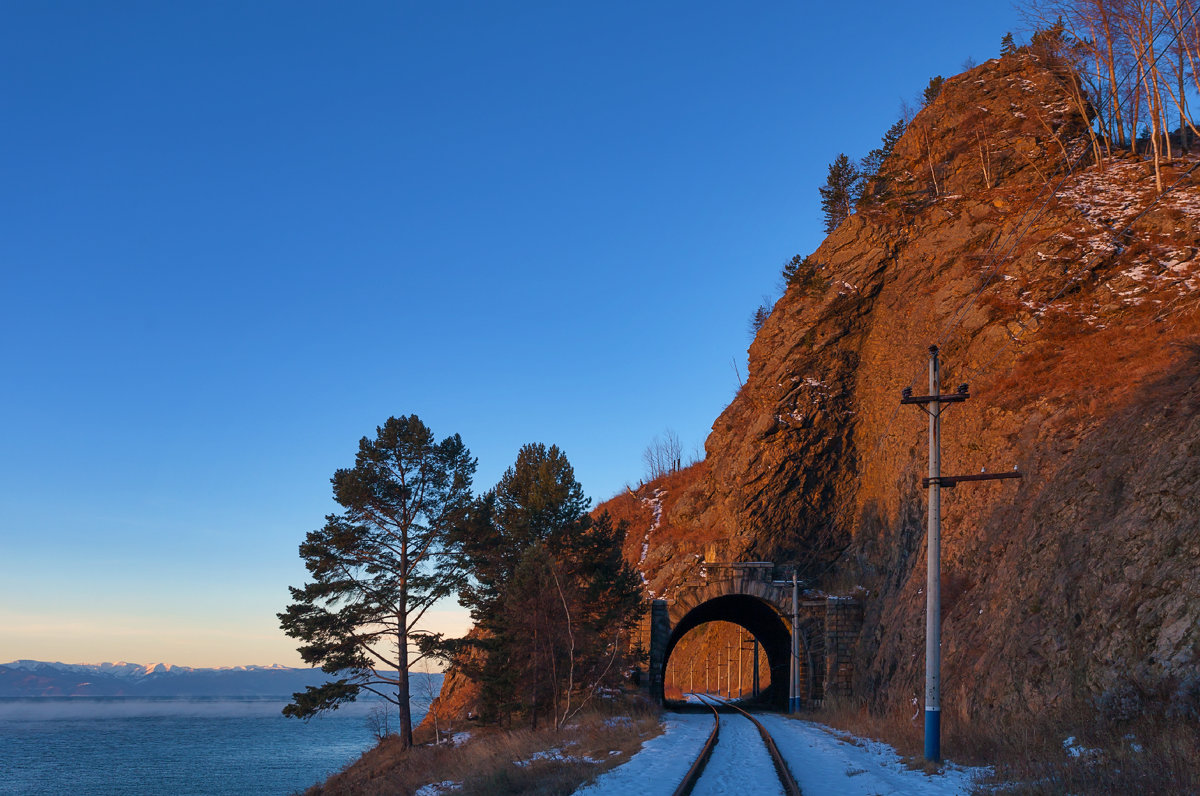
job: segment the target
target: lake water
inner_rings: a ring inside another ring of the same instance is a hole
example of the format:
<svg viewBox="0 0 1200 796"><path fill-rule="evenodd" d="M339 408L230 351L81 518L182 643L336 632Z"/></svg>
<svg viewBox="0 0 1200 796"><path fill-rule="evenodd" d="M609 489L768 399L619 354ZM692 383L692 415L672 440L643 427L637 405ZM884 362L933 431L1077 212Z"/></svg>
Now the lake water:
<svg viewBox="0 0 1200 796"><path fill-rule="evenodd" d="M348 764L376 742L367 721L377 702L353 703L307 723L280 715L285 700L260 698L214 699L39 698L0 700L0 794L80 794L160 795L271 794L282 796L301 791ZM424 714L414 705L415 722Z"/></svg>

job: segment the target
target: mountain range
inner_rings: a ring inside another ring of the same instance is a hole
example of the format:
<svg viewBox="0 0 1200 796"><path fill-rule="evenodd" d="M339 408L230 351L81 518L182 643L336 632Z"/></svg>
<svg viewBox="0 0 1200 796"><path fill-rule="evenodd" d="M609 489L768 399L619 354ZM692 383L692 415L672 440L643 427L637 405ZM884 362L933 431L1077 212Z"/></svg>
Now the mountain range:
<svg viewBox="0 0 1200 796"><path fill-rule="evenodd" d="M294 668L279 665L197 668L159 663L146 665L124 662L89 664L73 664L27 660L18 660L0 665L0 697L51 697L74 696L135 697L287 697L309 685L319 684L327 675L318 669Z"/></svg>

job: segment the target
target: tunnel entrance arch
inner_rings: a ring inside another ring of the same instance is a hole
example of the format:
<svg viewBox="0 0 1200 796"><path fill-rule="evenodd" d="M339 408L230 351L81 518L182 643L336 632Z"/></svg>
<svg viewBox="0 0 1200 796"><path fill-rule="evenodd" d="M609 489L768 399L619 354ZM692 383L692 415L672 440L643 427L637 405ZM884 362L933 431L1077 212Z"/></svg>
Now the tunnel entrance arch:
<svg viewBox="0 0 1200 796"><path fill-rule="evenodd" d="M672 630L668 641L663 667L669 666L671 656L679 642L692 630L710 622L727 622L739 626L751 634L760 643L769 673L768 685L760 696L764 701L784 707L787 701L790 666L791 631L789 623L784 621L774 608L757 597L745 595L727 594L709 600L690 610ZM801 655L802 662L808 657Z"/></svg>
<svg viewBox="0 0 1200 796"><path fill-rule="evenodd" d="M777 566L773 562L703 563L699 580L684 584L671 599L655 599L642 633L650 655L646 683L654 700L663 703L666 666L671 653L689 631L709 622L726 621L743 627L761 642L770 668L770 685L762 696L779 707L787 707L793 615L791 582L772 578ZM808 704L819 703L826 694L849 694L853 671L852 653L862 621L862 607L856 600L804 590L795 607L795 622L799 631L800 700Z"/></svg>

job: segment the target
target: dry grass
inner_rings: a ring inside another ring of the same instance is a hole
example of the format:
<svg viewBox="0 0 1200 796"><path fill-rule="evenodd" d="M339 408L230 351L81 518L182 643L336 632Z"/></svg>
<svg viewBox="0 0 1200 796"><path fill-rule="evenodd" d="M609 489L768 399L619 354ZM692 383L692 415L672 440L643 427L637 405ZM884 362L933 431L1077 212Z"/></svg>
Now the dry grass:
<svg viewBox="0 0 1200 796"><path fill-rule="evenodd" d="M996 741L995 774L978 786L979 794L1001 793L1022 796L1046 796L1063 793L1109 795L1169 796L1200 793L1200 729L1195 722L1165 719L1159 714L1120 724L1098 725L1094 716L1080 716L1078 722L1060 720L1004 734ZM1075 739L1073 744L1065 743L1070 737Z"/></svg>
<svg viewBox="0 0 1200 796"><path fill-rule="evenodd" d="M561 731L519 729L473 728L470 739L460 744L418 745L405 752L395 738L386 739L345 770L306 792L306 796L363 796L409 794L430 783L454 782L461 787L450 792L467 796L474 794L531 794L546 796L570 793L599 774L629 759L645 741L661 732L658 711L644 701L627 701L583 714Z"/></svg>
<svg viewBox="0 0 1200 796"><path fill-rule="evenodd" d="M673 509L678 501L694 485L708 476L708 462L700 461L657 479L640 485L636 490L623 491L596 507L593 516L602 511L608 511L615 521L626 520L630 526L624 552L627 560L638 561L645 531L653 522L651 510L648 503L643 501L653 495L656 489L663 490L661 523L654 533L654 545L684 542L702 544L693 539L695 529L675 527L670 520Z"/></svg>
<svg viewBox="0 0 1200 796"><path fill-rule="evenodd" d="M974 793L1022 796L1049 796L1066 793L1101 796L1177 796L1181 794L1200 794L1200 723L1182 718L1166 719L1164 711L1147 707L1143 714L1129 721L1105 720L1098 711L1089 707L1056 717L1042 716L1022 721L994 722L969 722L944 714L943 749L944 758L963 765L991 765L994 773L978 783ZM911 768L932 771L923 758L923 718L911 719L911 711L871 712L859 703L831 701L805 718L894 746Z"/></svg>

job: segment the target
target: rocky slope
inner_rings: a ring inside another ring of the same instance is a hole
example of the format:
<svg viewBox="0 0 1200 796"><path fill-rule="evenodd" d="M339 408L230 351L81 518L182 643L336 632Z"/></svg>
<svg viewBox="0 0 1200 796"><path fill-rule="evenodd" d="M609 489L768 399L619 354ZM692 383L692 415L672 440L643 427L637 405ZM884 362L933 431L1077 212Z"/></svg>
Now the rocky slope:
<svg viewBox="0 0 1200 796"><path fill-rule="evenodd" d="M1200 157L1185 155L1166 166L1163 196L1156 195L1151 164L1118 152L1097 165L1066 78L1027 51L988 62L947 81L939 96L911 122L868 200L827 238L780 301L750 347L750 374L744 387L713 425L704 461L597 507L631 523L625 554L645 574L648 596L667 597L693 576L705 551L725 560L768 560L798 565L812 587L862 596L867 610L856 661L856 694L878 710L910 712L922 689L927 423L919 410L898 404L903 387L926 393L928 345L942 347L943 393L969 382L972 398L948 411L943 432L944 473L1020 468L1025 478L943 490L943 663L945 708L959 717L1010 719L1079 707L1121 711L1153 699L1200 716L1200 283ZM675 662L712 657L738 641L733 627L708 626L675 650ZM443 720L462 722L474 705L471 684L450 677Z"/></svg>
<svg viewBox="0 0 1200 796"><path fill-rule="evenodd" d="M943 392L969 381L972 399L947 412L942 458L947 474L1019 467L1026 478L943 490L944 654L947 710L1000 715L1094 703L1105 695L1166 696L1196 674L1200 650L1200 389L1200 316L1196 313L1200 273L1200 171L1195 154L1177 159L1166 169L1167 194L1157 197L1150 163L1123 154L1096 165L1064 77L1027 52L986 63L947 81L938 98L914 119L885 167L874 201L865 202L811 256L812 269L788 289L751 346L749 381L713 425L704 463L604 506L633 523L626 554L646 573L648 591L662 597L691 575L707 543L720 542L723 557L795 562L821 589L866 591L866 625L858 648L857 691L881 707L908 708L922 684L926 419L917 409L898 405L902 387L927 392L927 347L936 342L943 351Z"/></svg>

